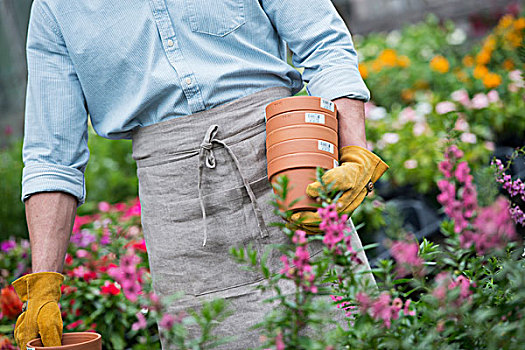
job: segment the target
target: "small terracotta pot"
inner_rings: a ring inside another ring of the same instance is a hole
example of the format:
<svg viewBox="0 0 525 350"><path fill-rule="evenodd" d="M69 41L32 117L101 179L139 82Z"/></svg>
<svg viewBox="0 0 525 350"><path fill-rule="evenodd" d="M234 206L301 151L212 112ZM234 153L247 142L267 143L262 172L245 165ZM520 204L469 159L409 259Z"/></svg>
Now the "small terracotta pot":
<svg viewBox="0 0 525 350"><path fill-rule="evenodd" d="M280 142L293 139L315 139L327 141L335 145L338 143L338 134L333 130L324 126L314 125L297 125L295 126L289 126L280 128L267 134L266 143L266 147L268 148Z"/></svg>
<svg viewBox="0 0 525 350"><path fill-rule="evenodd" d="M329 114L321 113L317 112L301 111L302 112L298 111L294 112L283 113L276 116L267 121L266 126L266 132L269 133L279 128L295 125L320 125L328 127L336 132L338 131L338 124L337 119Z"/></svg>
<svg viewBox="0 0 525 350"><path fill-rule="evenodd" d="M337 161L333 157L319 153L295 153L286 155L276 158L268 163L268 176L271 180L272 176L280 171L297 168L313 168L320 167L326 169L332 169L338 165Z"/></svg>
<svg viewBox="0 0 525 350"><path fill-rule="evenodd" d="M312 96L292 96L294 97L283 98L275 101L267 105L266 110L266 120L268 121L275 116L283 113L300 110L312 112L317 111L328 114L336 118L337 113L336 104L328 100Z"/></svg>
<svg viewBox="0 0 525 350"><path fill-rule="evenodd" d="M291 169L279 172L274 175L270 181L275 184L279 176L285 175L289 178L288 190L284 205L293 211L312 210L318 209L314 205L316 200L308 196L305 192L307 185L316 181L316 169L311 167L306 168L301 168ZM302 198L291 207L290 204L294 199Z"/></svg>
<svg viewBox="0 0 525 350"><path fill-rule="evenodd" d="M267 161L270 162L276 158L289 154L306 152L309 153L318 153L327 155L332 157L336 160L338 160L338 148L333 144L323 140L309 139L292 139L275 144L267 149Z"/></svg>
<svg viewBox="0 0 525 350"><path fill-rule="evenodd" d="M102 339L100 334L92 332L74 332L70 333L64 333L62 337L62 346L50 347L44 347L42 343L40 338L32 340L27 343L27 350L96 350L102 350Z"/></svg>

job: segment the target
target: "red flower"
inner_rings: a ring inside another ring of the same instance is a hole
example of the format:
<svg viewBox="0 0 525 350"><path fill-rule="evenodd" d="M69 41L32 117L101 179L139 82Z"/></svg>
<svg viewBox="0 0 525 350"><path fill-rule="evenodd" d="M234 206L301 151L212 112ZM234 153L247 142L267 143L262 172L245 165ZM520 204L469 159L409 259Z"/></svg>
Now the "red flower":
<svg viewBox="0 0 525 350"><path fill-rule="evenodd" d="M133 249L137 250L138 251L147 252L146 244L144 239L142 239L141 242L137 243L135 243L132 245Z"/></svg>
<svg viewBox="0 0 525 350"><path fill-rule="evenodd" d="M67 331L68 330L71 330L78 327L83 324L83 320L79 320L77 321L76 321L66 326Z"/></svg>
<svg viewBox="0 0 525 350"><path fill-rule="evenodd" d="M118 285L116 283L112 283L108 281L105 281L104 285L101 288L101 294L113 295L117 295L120 293L120 289Z"/></svg>
<svg viewBox="0 0 525 350"><path fill-rule="evenodd" d="M73 257L69 254L67 252L65 259L66 266L67 265L71 265L73 262Z"/></svg>
<svg viewBox="0 0 525 350"><path fill-rule="evenodd" d="M2 335L0 335L0 349L3 350L16 350L17 348L13 346L8 337L6 337Z"/></svg>
<svg viewBox="0 0 525 350"><path fill-rule="evenodd" d="M14 290L13 286L9 286L1 289L0 299L0 303L1 311L3 315L10 319L14 319L22 312L22 308L23 304L18 297Z"/></svg>

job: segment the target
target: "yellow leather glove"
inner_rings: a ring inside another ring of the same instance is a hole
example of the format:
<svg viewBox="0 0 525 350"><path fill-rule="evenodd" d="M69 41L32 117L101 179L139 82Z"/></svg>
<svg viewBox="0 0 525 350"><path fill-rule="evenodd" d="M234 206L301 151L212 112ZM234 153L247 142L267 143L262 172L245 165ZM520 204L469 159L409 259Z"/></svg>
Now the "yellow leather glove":
<svg viewBox="0 0 525 350"><path fill-rule="evenodd" d="M63 329L63 323L58 304L61 294L61 286L65 277L62 274L53 272L40 272L26 275L11 283L22 302L27 302L27 309L18 318L15 326L14 335L17 343L21 350L26 350L26 344L31 340L37 338L39 333L44 346L62 346L61 341Z"/></svg>
<svg viewBox="0 0 525 350"><path fill-rule="evenodd" d="M340 151L340 166L327 171L322 178L323 182L327 185L333 183L333 189L339 191L344 191L338 200L336 206L338 213L351 215L354 210L360 205L368 193L373 189L373 185L383 174L389 167L378 156L364 148L357 146L345 146ZM317 212L311 211L303 211L292 214L291 222L310 234L317 234L323 232L318 228L321 220ZM307 185L306 194L314 198L319 196L318 192L322 185L319 181Z"/></svg>

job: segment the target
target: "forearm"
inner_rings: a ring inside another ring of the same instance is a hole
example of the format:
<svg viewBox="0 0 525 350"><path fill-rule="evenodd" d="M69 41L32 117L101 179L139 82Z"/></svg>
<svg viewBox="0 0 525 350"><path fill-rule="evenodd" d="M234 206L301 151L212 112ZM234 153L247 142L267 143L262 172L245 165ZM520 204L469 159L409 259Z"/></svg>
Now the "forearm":
<svg viewBox="0 0 525 350"><path fill-rule="evenodd" d="M74 196L61 192L42 192L34 194L25 201L27 223L30 237L32 257L32 272L39 272L48 271L57 272L62 272L64 260L77 208L77 200Z"/></svg>
<svg viewBox="0 0 525 350"><path fill-rule="evenodd" d="M365 126L365 121L364 102L359 100L344 97L336 99L333 101L336 105L338 113L339 139L339 148L352 145L359 146L367 149Z"/></svg>

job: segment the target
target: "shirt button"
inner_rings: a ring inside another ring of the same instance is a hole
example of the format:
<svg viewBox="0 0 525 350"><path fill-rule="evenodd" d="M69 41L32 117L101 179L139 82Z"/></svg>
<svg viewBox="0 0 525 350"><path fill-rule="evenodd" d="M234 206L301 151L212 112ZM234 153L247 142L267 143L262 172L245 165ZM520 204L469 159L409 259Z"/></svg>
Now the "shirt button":
<svg viewBox="0 0 525 350"><path fill-rule="evenodd" d="M170 38L167 42L167 44L170 48L171 47L174 45L174 41L171 39Z"/></svg>
<svg viewBox="0 0 525 350"><path fill-rule="evenodd" d="M185 81L187 85L191 85L192 81L192 79L188 77L188 78L185 79Z"/></svg>

